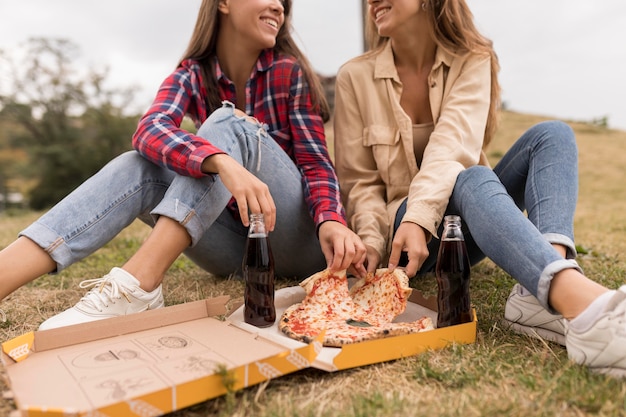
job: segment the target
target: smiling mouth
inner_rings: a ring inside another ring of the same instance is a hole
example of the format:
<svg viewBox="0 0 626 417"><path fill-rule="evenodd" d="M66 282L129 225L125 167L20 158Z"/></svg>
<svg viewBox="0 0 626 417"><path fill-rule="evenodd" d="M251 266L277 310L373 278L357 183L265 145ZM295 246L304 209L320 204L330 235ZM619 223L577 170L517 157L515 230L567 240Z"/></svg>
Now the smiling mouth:
<svg viewBox="0 0 626 417"><path fill-rule="evenodd" d="M272 19L271 19L263 18L265 19L261 19L261 21L276 29L279 29L278 22Z"/></svg>
<svg viewBox="0 0 626 417"><path fill-rule="evenodd" d="M376 11L375 15L375 19L378 19L388 13L390 9L388 8L384 8L377 11Z"/></svg>

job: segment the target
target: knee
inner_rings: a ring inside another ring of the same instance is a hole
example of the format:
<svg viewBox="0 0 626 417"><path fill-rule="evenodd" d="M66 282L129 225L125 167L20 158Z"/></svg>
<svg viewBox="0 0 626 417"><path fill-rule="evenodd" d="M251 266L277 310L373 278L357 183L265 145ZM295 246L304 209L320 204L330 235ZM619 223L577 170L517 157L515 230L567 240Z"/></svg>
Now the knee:
<svg viewBox="0 0 626 417"><path fill-rule="evenodd" d="M478 165L467 168L458 175L450 201L459 206L475 197L483 198L501 194L503 192L507 193L502 184L493 170L484 166Z"/></svg>
<svg viewBox="0 0 626 417"><path fill-rule="evenodd" d="M529 133L532 135L543 138L548 141L564 149L570 149L577 150L577 146L574 131L567 123L557 120L552 120L550 121L540 122L529 129Z"/></svg>
<svg viewBox="0 0 626 417"><path fill-rule="evenodd" d="M460 172L456 180L455 190L468 189L466 188L474 189L479 186L492 180L497 178L493 170L485 166L479 165L475 165Z"/></svg>
<svg viewBox="0 0 626 417"><path fill-rule="evenodd" d="M236 119L234 106L229 102L224 102L223 106L213 111L207 119L198 130L197 134L201 137L210 137L212 134L212 127L225 122Z"/></svg>
<svg viewBox="0 0 626 417"><path fill-rule="evenodd" d="M134 169L138 166L148 161L144 158L137 152L133 150L127 151L121 154L110 161L106 166L111 166L115 169L124 170L119 172L126 172L130 168Z"/></svg>
<svg viewBox="0 0 626 417"><path fill-rule="evenodd" d="M566 123L562 121L558 120L550 120L548 121L540 122L530 128L529 130L532 131L544 132L546 134L558 136L562 135L565 136L573 136L574 134L572 128Z"/></svg>
<svg viewBox="0 0 626 417"><path fill-rule="evenodd" d="M224 102L223 106L213 111L208 117L207 122L217 122L232 117L235 113L235 108L232 104L228 102Z"/></svg>
<svg viewBox="0 0 626 417"><path fill-rule="evenodd" d="M133 150L123 153L112 160L102 169L103 173L110 175L114 178L124 178L128 181L140 180L145 178L158 176L162 168L146 159L137 152Z"/></svg>

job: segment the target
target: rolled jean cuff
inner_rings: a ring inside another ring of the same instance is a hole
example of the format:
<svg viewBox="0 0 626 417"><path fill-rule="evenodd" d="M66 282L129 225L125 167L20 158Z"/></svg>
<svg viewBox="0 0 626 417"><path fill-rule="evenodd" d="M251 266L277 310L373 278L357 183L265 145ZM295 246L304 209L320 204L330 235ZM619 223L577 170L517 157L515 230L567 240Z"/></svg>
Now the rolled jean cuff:
<svg viewBox="0 0 626 417"><path fill-rule="evenodd" d="M574 242L568 237L564 235L556 233L547 233L543 235L550 244L557 244L566 247L566 259L575 259L577 254L576 248Z"/></svg>
<svg viewBox="0 0 626 417"><path fill-rule="evenodd" d="M159 216L163 216L167 217L177 222L186 229L191 239L191 243L190 247L194 247L200 240L209 226L202 223L202 219L197 215L196 211L192 209L178 199L167 199L158 204L150 213L156 222Z"/></svg>
<svg viewBox="0 0 626 417"><path fill-rule="evenodd" d="M54 273L58 273L72 264L74 261L71 248L67 245L66 241L56 232L41 223L35 222L18 234L22 236L26 237L42 248L52 259L57 265Z"/></svg>
<svg viewBox="0 0 626 417"><path fill-rule="evenodd" d="M548 301L550 286L555 275L564 270L569 269L575 269L582 273L582 270L575 260L571 259L562 259L551 263L543 270L538 282L537 291L537 298L540 304L554 315L559 313L551 307Z"/></svg>

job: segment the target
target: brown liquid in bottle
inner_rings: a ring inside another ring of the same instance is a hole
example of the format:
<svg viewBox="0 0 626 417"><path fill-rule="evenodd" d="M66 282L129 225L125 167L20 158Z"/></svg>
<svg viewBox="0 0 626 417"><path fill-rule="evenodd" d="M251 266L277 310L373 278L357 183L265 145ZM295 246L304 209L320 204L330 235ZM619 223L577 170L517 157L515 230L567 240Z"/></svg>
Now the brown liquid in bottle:
<svg viewBox="0 0 626 417"><path fill-rule="evenodd" d="M274 299L274 262L268 237L263 227L262 232L256 229L255 220L252 216L251 220L250 233L247 240L242 267L245 284L244 297L244 320L248 323L260 327L269 327L275 322L276 318Z"/></svg>
<svg viewBox="0 0 626 417"><path fill-rule="evenodd" d="M437 324L438 328L455 325L472 321L472 314L469 291L470 275L470 266L466 247L460 227L460 218L453 216L459 220L455 230L448 230L446 224L440 245L435 273L439 289L438 294L438 315Z"/></svg>

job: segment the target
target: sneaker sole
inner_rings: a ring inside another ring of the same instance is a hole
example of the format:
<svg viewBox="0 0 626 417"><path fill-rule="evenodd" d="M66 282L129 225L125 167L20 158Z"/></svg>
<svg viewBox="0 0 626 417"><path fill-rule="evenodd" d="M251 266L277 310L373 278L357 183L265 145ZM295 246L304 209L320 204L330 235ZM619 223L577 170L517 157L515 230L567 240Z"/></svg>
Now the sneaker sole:
<svg viewBox="0 0 626 417"><path fill-rule="evenodd" d="M619 379L626 379L626 369L618 368L591 368L590 366L589 370L594 373L608 376Z"/></svg>
<svg viewBox="0 0 626 417"><path fill-rule="evenodd" d="M517 333L526 335L534 338L541 339L560 344L560 345L565 346L565 336L556 332L546 329L537 327L527 326L514 322L510 321L506 319L502 319L502 323L506 328L511 329Z"/></svg>

